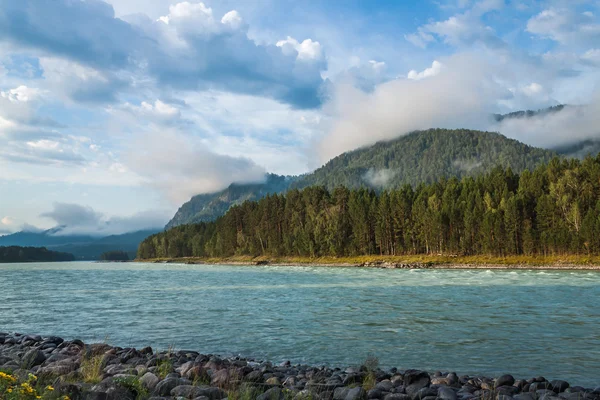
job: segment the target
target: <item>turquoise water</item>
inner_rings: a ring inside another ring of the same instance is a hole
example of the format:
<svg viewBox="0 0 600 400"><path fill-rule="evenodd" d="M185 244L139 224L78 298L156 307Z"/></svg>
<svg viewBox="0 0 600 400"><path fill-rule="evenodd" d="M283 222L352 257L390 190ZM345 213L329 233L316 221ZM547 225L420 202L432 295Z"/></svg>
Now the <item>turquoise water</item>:
<svg viewBox="0 0 600 400"><path fill-rule="evenodd" d="M108 342L122 346L152 346L157 349L172 347L225 355L241 355L278 362L286 360L338 366L357 365L369 356L376 356L382 366L496 375L508 372L523 378L542 375L549 379L567 379L573 384L600 386L600 273L583 271L391 270L352 268L208 266L164 264L110 264L75 262L0 265L0 330L44 334Z"/></svg>

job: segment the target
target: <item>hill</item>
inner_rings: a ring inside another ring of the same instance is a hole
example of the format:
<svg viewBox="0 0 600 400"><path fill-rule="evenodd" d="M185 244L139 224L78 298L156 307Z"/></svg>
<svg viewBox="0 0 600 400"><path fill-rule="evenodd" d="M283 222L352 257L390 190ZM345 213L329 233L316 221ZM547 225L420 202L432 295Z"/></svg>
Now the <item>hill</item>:
<svg viewBox="0 0 600 400"><path fill-rule="evenodd" d="M138 245L145 238L157 232L157 230L146 230L117 235L113 235L104 237L97 237L82 235L60 235L61 227L57 227L52 229L40 232L18 232L13 234L0 237L0 246L10 246L45 247L50 250L54 251L70 253L78 260L98 260L101 254L109 251L118 250L127 252L130 258L135 258Z"/></svg>
<svg viewBox="0 0 600 400"><path fill-rule="evenodd" d="M201 222L212 221L224 214L231 206L240 204L248 200L256 200L264 197L268 194L285 192L294 178L272 174L267 174L266 179L264 183L243 184L232 184L227 188L217 193L203 194L195 196L180 207L170 222L166 225L166 229L185 224Z"/></svg>
<svg viewBox="0 0 600 400"><path fill-rule="evenodd" d="M43 247L31 247L9 246L8 247L0 246L0 263L38 262L74 261L75 259L74 255L67 253L51 251Z"/></svg>
<svg viewBox="0 0 600 400"><path fill-rule="evenodd" d="M516 172L532 168L551 159L556 154L552 151L532 147L495 133L466 130L431 129L412 133L396 139L346 153L334 158L322 167L311 173L298 177L286 177L270 174L264 184L234 184L220 192L195 196L181 207L171 221L167 224L166 229L185 224L212 221L226 212L231 206L240 204L247 200L256 200L273 193L283 193L290 188L303 188L316 185L322 185L329 189L340 186L351 188L368 187L376 189L394 189L406 184L416 185L431 182L443 177L462 177L487 172L495 166L510 167Z"/></svg>
<svg viewBox="0 0 600 400"><path fill-rule="evenodd" d="M472 176L490 171L494 166L509 167L515 172L531 169L540 164L548 161L557 154L551 151L529 146L496 133L467 130L434 129L415 132L391 141L377 143L369 147L348 152L334 158L322 167L298 180L292 187L297 188L319 185L331 189L341 185L348 188L371 187L377 189L389 189L398 188L405 184L415 185L433 182L443 177L457 177Z"/></svg>

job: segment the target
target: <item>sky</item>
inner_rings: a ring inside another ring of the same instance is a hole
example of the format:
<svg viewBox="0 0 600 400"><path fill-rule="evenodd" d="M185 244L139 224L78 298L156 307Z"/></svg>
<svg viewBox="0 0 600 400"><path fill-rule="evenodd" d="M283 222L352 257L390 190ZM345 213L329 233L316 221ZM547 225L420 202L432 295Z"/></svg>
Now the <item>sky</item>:
<svg viewBox="0 0 600 400"><path fill-rule="evenodd" d="M233 182L260 182L266 172L290 175L308 172L343 152L425 128L470 128L496 131L535 146L552 147L599 136L600 116L600 0L369 0L326 1L306 0L214 0L184 2L167 0L0 0L0 234L67 225L65 232L102 235L163 226L182 203L194 195L221 190ZM559 114L494 124L489 115L524 109L537 109L559 104L572 106Z"/></svg>

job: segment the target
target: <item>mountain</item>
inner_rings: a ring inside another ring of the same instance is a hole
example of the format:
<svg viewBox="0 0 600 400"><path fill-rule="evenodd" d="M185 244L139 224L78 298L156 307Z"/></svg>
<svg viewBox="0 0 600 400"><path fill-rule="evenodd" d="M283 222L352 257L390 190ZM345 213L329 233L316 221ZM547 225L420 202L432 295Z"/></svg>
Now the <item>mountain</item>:
<svg viewBox="0 0 600 400"><path fill-rule="evenodd" d="M171 221L166 225L166 229L185 224L211 221L224 214L231 206L240 204L248 200L256 200L264 197L269 194L276 193L280 193L286 191L295 178L271 174L267 174L266 179L264 183L241 184L232 184L227 188L217 193L203 194L195 196L180 207Z"/></svg>
<svg viewBox="0 0 600 400"><path fill-rule="evenodd" d="M554 150L558 153L567 157L572 158L583 159L589 155L594 156L600 153L600 140L595 140L591 139L573 143L555 148Z"/></svg>
<svg viewBox="0 0 600 400"><path fill-rule="evenodd" d="M515 172L533 168L555 156L555 152L529 146L496 133L467 130L432 129L412 133L390 141L376 143L375 145L345 153L333 159L312 173L304 176L292 185L293 189L317 185L332 189L337 186L344 186L349 188L370 187L377 189L384 188L397 188L405 184L415 185L433 182L443 177L456 177L471 176L490 171L495 166L509 167Z"/></svg>
<svg viewBox="0 0 600 400"><path fill-rule="evenodd" d="M505 114L494 114L493 117L496 122L501 122L506 119L526 118L530 118L538 116L542 116L562 111L567 105L562 104L554 106L537 110L526 110L513 112Z"/></svg>
<svg viewBox="0 0 600 400"><path fill-rule="evenodd" d="M550 151L532 147L495 133L467 130L432 129L432 130L414 132L390 141L377 143L372 146L348 152L334 158L322 167L311 173L296 177L286 177L269 174L264 184L234 184L221 192L195 196L178 210L175 216L167 225L167 229L184 224L211 221L222 215L233 205L240 204L247 200L257 200L271 193L281 193L290 188L301 188L317 185L321 185L331 189L337 186L345 186L349 188L370 187L375 189L390 188L397 188L405 184L415 185L432 182L442 177L460 177L478 174L490 171L494 166L511 167L515 173L534 167L551 159L557 153Z"/></svg>
<svg viewBox="0 0 600 400"><path fill-rule="evenodd" d="M64 235L58 234L64 227L59 227L40 232L18 232L13 234L0 237L0 246L46 247L48 250L73 254L77 260L98 260L101 254L106 252L119 250L127 252L130 258L134 258L139 244L142 240L158 231L159 230L145 230L117 235L113 235L104 237L96 237L84 235Z"/></svg>
<svg viewBox="0 0 600 400"><path fill-rule="evenodd" d="M588 155L595 156L600 152L600 139L588 139L586 140L580 140L551 148L561 155L570 158L574 158L582 160ZM493 118L496 122L500 123L506 120L519 119L526 119L541 116L545 116L558 113L564 110L573 110L577 107L562 104L557 106L536 110L519 111L506 114L494 114ZM600 134L600 128L598 133Z"/></svg>

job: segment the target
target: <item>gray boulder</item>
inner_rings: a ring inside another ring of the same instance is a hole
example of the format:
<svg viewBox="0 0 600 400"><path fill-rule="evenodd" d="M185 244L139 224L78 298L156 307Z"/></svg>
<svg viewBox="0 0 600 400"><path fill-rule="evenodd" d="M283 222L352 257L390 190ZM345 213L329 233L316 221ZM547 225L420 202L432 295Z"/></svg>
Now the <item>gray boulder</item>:
<svg viewBox="0 0 600 400"><path fill-rule="evenodd" d="M496 379L495 384L495 388L497 388L503 386L511 386L515 383L515 379L512 375L506 374L507 375L503 375Z"/></svg>
<svg viewBox="0 0 600 400"><path fill-rule="evenodd" d="M41 350L33 349L26 352L23 358L22 363L24 369L30 369L34 367L42 364L46 360L46 356Z"/></svg>
<svg viewBox="0 0 600 400"><path fill-rule="evenodd" d="M437 397L442 400L456 400L457 398L456 392L450 388L446 387L440 387L437 394Z"/></svg>

